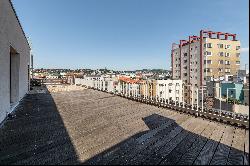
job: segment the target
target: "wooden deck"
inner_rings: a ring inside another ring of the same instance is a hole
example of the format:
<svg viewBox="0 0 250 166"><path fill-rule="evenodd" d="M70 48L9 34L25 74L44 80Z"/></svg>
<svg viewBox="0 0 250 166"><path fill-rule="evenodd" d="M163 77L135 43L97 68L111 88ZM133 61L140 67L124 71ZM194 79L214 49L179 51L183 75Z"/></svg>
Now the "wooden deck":
<svg viewBox="0 0 250 166"><path fill-rule="evenodd" d="M158 107L144 104L102 92L89 89L83 91L61 92L49 94L30 94L22 101L13 117L9 118L0 129L0 164L91 164L95 165L100 164L140 164L181 165L185 164L202 165L212 164L221 165L225 164L248 165L249 143L249 130L238 128L224 124L199 118Z"/></svg>

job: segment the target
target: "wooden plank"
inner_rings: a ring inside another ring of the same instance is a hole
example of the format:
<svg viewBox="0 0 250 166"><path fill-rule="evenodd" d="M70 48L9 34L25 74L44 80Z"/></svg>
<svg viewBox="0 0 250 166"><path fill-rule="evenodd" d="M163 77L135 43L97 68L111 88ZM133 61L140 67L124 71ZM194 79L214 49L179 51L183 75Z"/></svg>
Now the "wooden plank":
<svg viewBox="0 0 250 166"><path fill-rule="evenodd" d="M244 159L244 165L249 165L249 130L244 131L246 132L245 139L244 150L245 148Z"/></svg>
<svg viewBox="0 0 250 166"><path fill-rule="evenodd" d="M149 157L155 153L156 153L165 145L169 142L173 141L173 139L185 129L185 127L189 126L189 125L193 122L189 120L190 118L189 119L180 125L179 125L176 127L167 135L158 140L157 141L157 142L148 147L136 155L134 158L130 159L131 160L125 163L126 164L140 164L144 162ZM181 133L181 137L186 134L186 133L182 134Z"/></svg>
<svg viewBox="0 0 250 166"><path fill-rule="evenodd" d="M236 128L235 131L233 139L232 146L230 150L228 160L227 165L243 165L244 163L244 147L245 135L245 131L244 129Z"/></svg>
<svg viewBox="0 0 250 166"><path fill-rule="evenodd" d="M104 162L103 160L100 164L105 164L106 162L109 164L117 164L115 163L121 164L121 162L125 162L128 161L135 156L141 151L142 151L155 142L162 137L163 137L166 135L176 127L177 125L178 124L174 123L168 127L163 129L158 132L152 137L149 139L148 139L143 142L139 142L135 140L132 144L129 144L126 148L122 148L110 158L107 161L107 157ZM174 117L178 116L177 121L183 121L188 118L187 117L182 115L176 114Z"/></svg>
<svg viewBox="0 0 250 166"><path fill-rule="evenodd" d="M227 163L228 156L230 151L230 149L232 142L233 137L235 128L230 126L226 126L226 129L225 129L221 140L217 148L215 153L214 154L213 158L210 163L210 165L226 165Z"/></svg>
<svg viewBox="0 0 250 166"><path fill-rule="evenodd" d="M97 150L100 151L103 149L104 152L105 150L105 145L107 149L109 147L114 145L114 142L118 142L119 140L124 139L122 138L129 135L127 134L126 136L125 130L123 131L116 131L120 133L118 136L113 137L113 135L118 135L116 134L109 134L106 131L107 139L103 139L104 141L99 144L93 144L93 146L88 146L88 150L89 149L91 150L80 151L78 154L80 158L82 156L86 158L88 156L92 157L92 156L96 154L92 154L97 152ZM128 118L128 122L122 122L126 125L129 125L130 127L134 127L136 126L134 122L133 121L135 120L135 116L134 118L132 114L132 117ZM166 113L166 111L162 109L159 109L155 107L154 106L152 111L152 109L148 110L148 114L149 113L153 111L156 112L160 110L161 111L163 111ZM76 148L81 150L81 149L85 147L80 147L83 145L77 146L78 147ZM137 117L139 117L138 121L140 118L141 120L142 115ZM94 157L93 160L94 160L99 157ZM92 136L90 139L93 141L93 140ZM117 125L117 123L112 124L115 125ZM134 111L138 112L137 109ZM167 112L168 116L169 114L169 112ZM159 116L155 116L158 118L159 118ZM86 139L83 140L86 142ZM158 113L162 114L160 112ZM161 122L164 123L164 121ZM112 132L114 131L112 130L111 130ZM102 137L104 136L102 135L101 135ZM138 131L139 127L137 130ZM144 106L146 106L145 104ZM151 108L150 106L149 108ZM119 121L118 123L120 123ZM112 148L113 150L113 147ZM82 158L81 159L82 161ZM84 161L84 158L83 159Z"/></svg>
<svg viewBox="0 0 250 166"><path fill-rule="evenodd" d="M147 165L151 164L156 165L158 164L178 146L188 135L192 135L193 129L194 131L200 122L200 120L192 118L189 120L193 122L188 126L188 130L185 129L179 134L171 141L166 144L155 153L147 158L143 163L142 161L142 165Z"/></svg>
<svg viewBox="0 0 250 166"><path fill-rule="evenodd" d="M178 162L182 155L186 154L185 153L192 145L198 138L199 136L205 129L209 124L210 122L206 120L202 121L202 119L196 129L182 141L170 154L166 156L164 160L159 164L162 165L176 165L177 161Z"/></svg>
<svg viewBox="0 0 250 166"><path fill-rule="evenodd" d="M120 156L119 152L120 153L127 153L125 152L139 145L137 143L144 144L145 141L151 137L152 137L159 132L165 128L166 128L170 127L173 123L173 121L168 121L160 127L154 129L150 131L146 131L145 134L144 134L138 138L137 138L133 136L130 138L124 141L125 142L121 144L123 145L118 145L118 147L112 148L113 149L107 152L102 155L97 156L99 157L94 158L87 162L89 164L103 164L110 161L111 160L116 156Z"/></svg>
<svg viewBox="0 0 250 166"><path fill-rule="evenodd" d="M210 122L208 126L206 128L201 134L198 138L186 152L180 159L177 163L176 165L192 165L195 160L206 143L212 134L215 129L217 128L217 124Z"/></svg>
<svg viewBox="0 0 250 166"><path fill-rule="evenodd" d="M99 135L101 139L99 139L100 141L103 140L108 140L108 138L113 139L113 137L115 137L117 132L120 132L122 135L122 131L121 130L117 130L116 126L114 125L109 124L108 127L109 128L104 128L103 130L99 131L95 134L94 135L94 139L92 136L91 139L88 141L91 141L92 141L92 144L91 142L89 142L89 146L87 146L79 145L82 147L78 147L77 145L77 150L79 149L85 152L87 152L87 148L93 148L93 146L99 146L99 144L95 142L93 144L93 141L96 141L95 140L95 138ZM72 158L69 160L75 160L74 156L67 155L59 156L54 156L45 160L39 160L45 156L43 155L47 155L45 154L41 154L40 153L39 158L37 154L36 157L40 159L36 161L38 162L39 161L39 164L44 164L49 162L52 164L56 164L59 162L63 162L66 160L68 161L69 158ZM139 126L132 122L134 128L135 127ZM30 162L30 161L34 159L30 158L26 163ZM87 153L84 153L85 157L87 157ZM87 141L85 137L85 143L87 143L88 139ZM142 118L140 117L142 116L138 116L138 119ZM114 134L110 134L107 132L111 132ZM80 153L78 151L78 159ZM142 112L138 114L142 115ZM136 121L136 119L133 119L133 121ZM100 145L104 143L102 141ZM132 125L128 123L127 125ZM93 135L93 133L88 133L91 134ZM106 135L102 134L105 133L106 133ZM110 135L111 135L113 136L111 137ZM131 119L130 117L129 119ZM74 141L76 141L75 139Z"/></svg>
<svg viewBox="0 0 250 166"><path fill-rule="evenodd" d="M206 143L202 150L201 149L200 153L196 159L193 164L196 165L208 165L210 162L219 143L222 137L224 129L225 129L225 125L219 124L218 125L218 126L216 130L215 130L210 138Z"/></svg>

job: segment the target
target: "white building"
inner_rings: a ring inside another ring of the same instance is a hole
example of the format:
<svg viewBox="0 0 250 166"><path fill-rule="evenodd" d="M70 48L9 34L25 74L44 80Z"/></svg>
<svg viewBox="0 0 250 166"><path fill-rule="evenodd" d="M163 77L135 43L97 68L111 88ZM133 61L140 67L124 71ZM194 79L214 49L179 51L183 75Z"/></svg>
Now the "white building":
<svg viewBox="0 0 250 166"><path fill-rule="evenodd" d="M117 78L108 76L100 75L102 76L96 75L87 75L83 77L85 78L75 78L75 84L84 85L88 87L95 88L102 90L104 90L108 92L115 92L115 83L117 80Z"/></svg>
<svg viewBox="0 0 250 166"><path fill-rule="evenodd" d="M156 88L156 96L161 98L166 99L174 100L182 102L183 100L183 85L182 87L183 81L181 80L156 80L157 85Z"/></svg>
<svg viewBox="0 0 250 166"><path fill-rule="evenodd" d="M14 108L29 90L29 83L30 77L29 79L30 49L29 44L18 18L12 4L10 0L0 0L0 72L1 70L0 79L0 124L6 117Z"/></svg>

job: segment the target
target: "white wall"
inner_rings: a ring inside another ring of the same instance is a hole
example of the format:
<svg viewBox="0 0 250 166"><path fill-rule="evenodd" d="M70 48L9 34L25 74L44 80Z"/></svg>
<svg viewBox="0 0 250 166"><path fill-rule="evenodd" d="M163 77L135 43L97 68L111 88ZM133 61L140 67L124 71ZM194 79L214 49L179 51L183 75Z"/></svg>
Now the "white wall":
<svg viewBox="0 0 250 166"><path fill-rule="evenodd" d="M157 80L156 83L157 81L156 92L156 96L160 96L158 97L165 99L172 98L173 101L176 97L179 97L179 101L182 102L183 100L182 89L183 91L182 84L182 80ZM170 89L172 90L170 94L169 92L169 88ZM172 83L172 86L169 86L170 83ZM159 86L159 85L163 85L164 86ZM176 89L175 87L176 85ZM178 92L179 90L179 94Z"/></svg>
<svg viewBox="0 0 250 166"><path fill-rule="evenodd" d="M18 85L19 87L19 91L18 100L22 99L22 98L28 91L28 69L30 54L30 50L26 39L19 24L10 2L9 0L0 0L0 72L1 70L0 77L0 122L2 122L8 113L11 111L10 106L10 45L19 53L20 59L19 81Z"/></svg>

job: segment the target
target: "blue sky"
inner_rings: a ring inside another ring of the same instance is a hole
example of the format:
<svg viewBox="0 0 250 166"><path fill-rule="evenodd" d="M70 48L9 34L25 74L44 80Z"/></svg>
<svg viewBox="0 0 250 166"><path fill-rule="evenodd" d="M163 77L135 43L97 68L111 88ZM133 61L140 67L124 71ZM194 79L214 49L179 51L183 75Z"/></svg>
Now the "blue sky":
<svg viewBox="0 0 250 166"><path fill-rule="evenodd" d="M241 60L242 66L249 61L249 4L248 0L159 0L12 0L22 25L27 36L31 38L33 51L35 68L91 68L93 69L106 67L110 69L121 70L128 70L148 68L158 68L169 69L170 63L171 43L177 42L181 39L185 39L190 35L198 35L201 29L206 29L223 32L236 33L238 38L241 42L242 50Z"/></svg>

